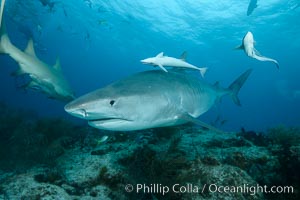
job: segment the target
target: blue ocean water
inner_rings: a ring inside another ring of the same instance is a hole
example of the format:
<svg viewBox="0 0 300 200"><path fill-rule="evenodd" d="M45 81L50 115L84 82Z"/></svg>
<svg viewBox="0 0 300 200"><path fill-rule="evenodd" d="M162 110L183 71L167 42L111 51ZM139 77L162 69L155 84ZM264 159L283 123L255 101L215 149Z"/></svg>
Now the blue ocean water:
<svg viewBox="0 0 300 200"><path fill-rule="evenodd" d="M227 97L206 113L199 118L209 124L219 118L226 122L221 128L225 130L238 130L242 127L254 130L262 130L282 124L289 126L300 126L300 87L299 78L300 26L299 21L300 9L298 0L272 0L258 1L258 5L251 15L247 16L248 0L235 1L231 0L217 1L170 0L158 1L126 1L118 0L112 1L78 0L53 1L49 0L41 1L7 0L4 14L8 33L12 43L21 49L25 48L29 39L33 38L37 55L40 59L49 64L54 64L57 56L61 59L63 73L78 96L104 86L112 82L138 72L154 69L152 66L143 65L139 60L154 56L161 52L173 57L179 57L184 50L188 52L187 62L200 67L204 66L209 68L204 80L212 84L218 80L225 88L240 74L249 68L253 68L253 72L241 90L239 96L243 107L238 107ZM49 99L43 95L36 92L17 90L16 86L20 80L16 80L9 75L18 67L16 62L4 54L0 59L1 73L0 100L18 108L33 110L42 116L58 116L72 120L76 120L63 111L64 103ZM233 50L236 46L240 45L247 31L251 31L256 41L255 46L263 55L276 59L280 64L279 71L272 62L261 62L247 57L243 51Z"/></svg>

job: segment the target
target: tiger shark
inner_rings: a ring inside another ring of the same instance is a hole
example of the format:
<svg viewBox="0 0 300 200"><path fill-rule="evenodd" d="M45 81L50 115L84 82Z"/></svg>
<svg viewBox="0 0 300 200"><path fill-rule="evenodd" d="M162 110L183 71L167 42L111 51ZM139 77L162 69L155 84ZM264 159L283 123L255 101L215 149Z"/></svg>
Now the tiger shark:
<svg viewBox="0 0 300 200"><path fill-rule="evenodd" d="M138 73L117 81L109 85L82 96L69 103L65 107L65 111L74 116L88 121L90 126L100 129L115 131L129 131L160 127L174 126L190 122L212 129L215 129L207 124L196 119L208 110L221 98L225 95L230 95L236 105L241 105L237 95L240 89L252 71L251 69L245 72L241 75L226 89L220 87L218 83L214 85L207 84L198 78L187 73L181 73L175 70L171 70L167 73L160 70L153 70Z"/></svg>
<svg viewBox="0 0 300 200"><path fill-rule="evenodd" d="M39 59L36 55L34 48L32 39L30 39L26 48L24 52L12 44L6 32L5 23L4 25L3 15L5 0L1 0L0 17L0 53L7 54L12 58L19 64L19 69L12 74L16 76L28 75L30 78L29 82L23 86L26 89L33 89L38 90L46 94L50 98L56 99L64 101L70 101L74 99L74 95L68 83L65 79L62 73L60 63L58 58L56 63L53 67L48 65Z"/></svg>
<svg viewBox="0 0 300 200"><path fill-rule="evenodd" d="M253 35L251 32L247 32L247 33L244 37L242 43L243 44L235 49L239 49L244 50L247 56L251 57L260 61L270 61L276 64L276 66L279 70L279 63L275 60L274 59L263 56L254 48L254 43L255 43Z"/></svg>
<svg viewBox="0 0 300 200"><path fill-rule="evenodd" d="M158 56L147 58L140 61L144 64L148 64L156 66L159 66L163 71L168 72L165 68L164 66L169 66L183 68L188 69L192 69L199 70L201 74L202 78L203 77L207 70L207 68L199 68L186 62L185 56L186 58L186 52L183 53L181 57L181 59L179 59L172 57L164 56L164 53L162 52L157 55Z"/></svg>

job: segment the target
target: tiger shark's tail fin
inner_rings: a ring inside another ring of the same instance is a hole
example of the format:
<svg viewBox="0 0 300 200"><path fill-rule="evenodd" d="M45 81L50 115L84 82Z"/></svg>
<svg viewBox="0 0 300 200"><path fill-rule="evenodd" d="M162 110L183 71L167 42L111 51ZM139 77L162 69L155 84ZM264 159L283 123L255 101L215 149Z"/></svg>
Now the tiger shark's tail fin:
<svg viewBox="0 0 300 200"><path fill-rule="evenodd" d="M240 102L239 98L238 97L238 93L240 89L243 85L249 76L252 71L252 69L249 69L246 71L237 78L228 88L230 94L235 104L239 106L241 105Z"/></svg>

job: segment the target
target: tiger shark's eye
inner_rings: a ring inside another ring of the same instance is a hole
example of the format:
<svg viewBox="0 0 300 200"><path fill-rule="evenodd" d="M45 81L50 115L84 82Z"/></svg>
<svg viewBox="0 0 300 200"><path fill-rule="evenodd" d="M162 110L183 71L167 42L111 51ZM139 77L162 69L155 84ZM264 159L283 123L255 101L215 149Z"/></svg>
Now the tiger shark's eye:
<svg viewBox="0 0 300 200"><path fill-rule="evenodd" d="M113 106L115 102L115 100L111 100L110 103L111 106Z"/></svg>

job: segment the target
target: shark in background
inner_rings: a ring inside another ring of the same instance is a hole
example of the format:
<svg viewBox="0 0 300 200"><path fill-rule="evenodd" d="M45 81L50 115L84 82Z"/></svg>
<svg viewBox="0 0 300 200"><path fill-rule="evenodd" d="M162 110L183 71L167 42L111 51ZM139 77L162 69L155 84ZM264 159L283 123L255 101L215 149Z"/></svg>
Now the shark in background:
<svg viewBox="0 0 300 200"><path fill-rule="evenodd" d="M244 50L247 56L251 57L260 61L269 61L275 63L276 66L279 70L279 62L274 59L263 56L255 49L254 45L255 43L253 35L251 32L247 32L247 33L244 37L242 41L242 44L238 47L236 49Z"/></svg>
<svg viewBox="0 0 300 200"><path fill-rule="evenodd" d="M247 16L250 16L254 10L256 7L257 9L257 0L250 0L249 4L248 5L247 12Z"/></svg>
<svg viewBox="0 0 300 200"><path fill-rule="evenodd" d="M204 82L194 76L184 73L176 72L176 70L171 70L167 73L160 70L147 71L135 74L80 97L69 103L65 107L65 111L74 116L88 121L90 126L100 129L116 131L129 131L160 127L174 126L190 122L197 124L216 131L216 129L211 126L196 119L208 110L225 95L230 95L236 105L241 105L237 96L240 89L247 79L251 72L251 68L241 75L226 89L220 87L218 83L211 85Z"/></svg>
<svg viewBox="0 0 300 200"><path fill-rule="evenodd" d="M56 3L56 2L49 0L39 0L43 6L47 7L51 10L49 11L52 11Z"/></svg>
<svg viewBox="0 0 300 200"><path fill-rule="evenodd" d="M199 70L201 74L201 75L203 78L207 70L207 68L199 68L186 62L186 52L183 53L181 57L181 59L174 58L172 57L164 56L164 53L162 52L157 55L158 56L147 58L140 61L144 64L147 64L155 66L159 66L163 71L168 72L165 68L164 66L168 66L185 69L192 69Z"/></svg>
<svg viewBox="0 0 300 200"><path fill-rule="evenodd" d="M7 54L16 61L19 65L19 69L12 74L16 76L27 75L30 77L30 82L23 86L26 89L32 89L40 91L45 94L50 98L65 101L69 101L74 99L74 94L71 88L68 83L65 79L62 73L60 63L58 58L54 66L50 66L45 63L38 58L35 53L32 39L30 39L26 48L24 52L12 44L6 32L5 24L3 18L3 14L4 10L5 0L1 0L0 18L0 53Z"/></svg>

